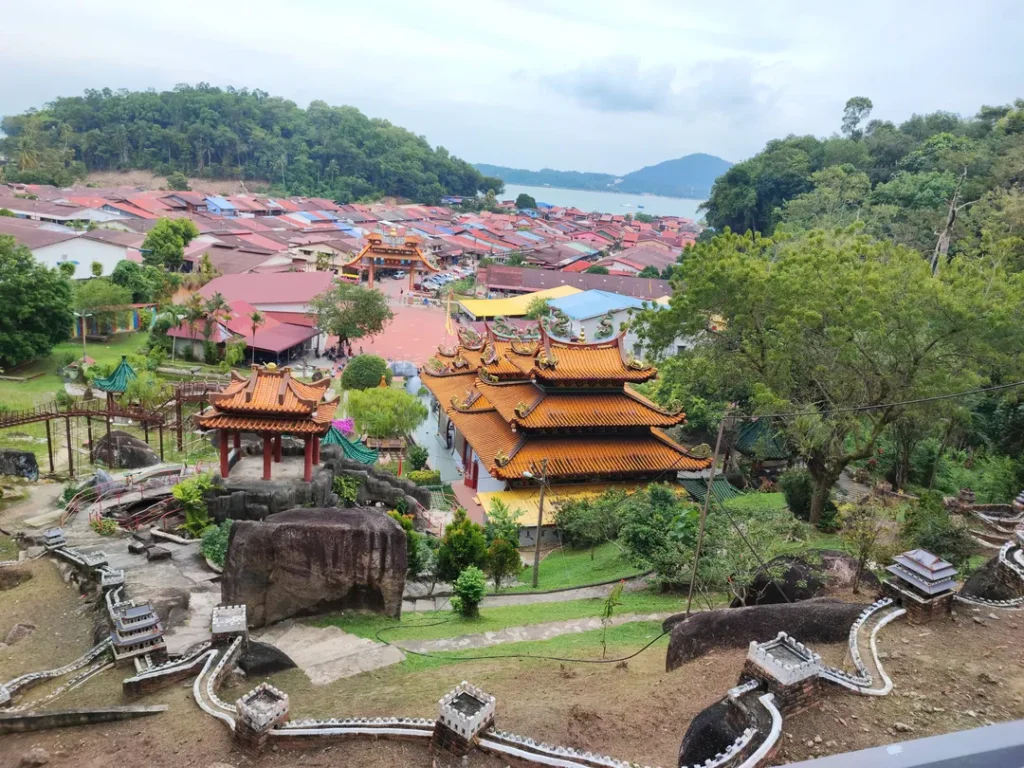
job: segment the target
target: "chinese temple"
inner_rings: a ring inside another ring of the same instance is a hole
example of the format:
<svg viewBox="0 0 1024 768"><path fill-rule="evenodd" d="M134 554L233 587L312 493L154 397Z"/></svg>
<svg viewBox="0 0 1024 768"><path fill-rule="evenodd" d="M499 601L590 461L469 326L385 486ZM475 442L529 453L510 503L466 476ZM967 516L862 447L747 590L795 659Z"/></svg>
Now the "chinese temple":
<svg viewBox="0 0 1024 768"><path fill-rule="evenodd" d="M235 457L241 459L240 436L242 432L259 434L263 440L263 480L270 480L272 463L282 462L282 438L287 434L304 442L304 478L308 483L312 478L312 466L319 464L320 440L328 434L339 400L324 401L330 382L328 378L308 385L293 377L289 367L278 369L272 365L254 367L247 379L232 371L232 380L221 392L209 394L211 409L193 418L200 430L219 430L220 473L223 478L228 478L232 463L228 447L228 438L232 438Z"/></svg>
<svg viewBox="0 0 1024 768"><path fill-rule="evenodd" d="M482 335L464 327L459 332L459 344L440 349L422 370L422 382L439 401L439 432L451 445L457 463L461 463L465 485L489 497L537 485L544 458L553 496L565 496L558 489L594 489L596 484L674 480L679 472L700 474L711 467L711 457L703 452L692 452L669 437L664 430L686 421L681 408L663 409L630 387L655 378L656 369L629 356L622 333L613 337L609 328L605 336L587 344L559 339L543 326L519 332L498 318Z"/></svg>
<svg viewBox="0 0 1024 768"><path fill-rule="evenodd" d="M366 271L368 276L368 287L373 288L376 270L408 270L409 280L409 290L413 291L416 281L416 273L439 273L441 268L430 254L420 249L420 239L413 235L399 235L394 232L386 235L378 232L367 234L367 244L350 260L341 264L342 267L350 267Z"/></svg>

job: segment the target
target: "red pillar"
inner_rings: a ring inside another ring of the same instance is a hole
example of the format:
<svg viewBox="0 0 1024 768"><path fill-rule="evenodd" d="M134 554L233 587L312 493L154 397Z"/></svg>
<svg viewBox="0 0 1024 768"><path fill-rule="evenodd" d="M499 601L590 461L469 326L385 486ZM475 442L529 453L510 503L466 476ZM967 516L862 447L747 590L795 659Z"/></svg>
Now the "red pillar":
<svg viewBox="0 0 1024 768"><path fill-rule="evenodd" d="M312 438L312 465L319 465L320 461L320 439L317 435Z"/></svg>
<svg viewBox="0 0 1024 768"><path fill-rule="evenodd" d="M372 289L374 285L375 269L374 264L372 258L371 258L368 270L368 288Z"/></svg>
<svg viewBox="0 0 1024 768"><path fill-rule="evenodd" d="M263 480L271 480L272 446L272 435L269 433L264 433L263 448Z"/></svg>
<svg viewBox="0 0 1024 768"><path fill-rule="evenodd" d="M282 434L276 434L273 439L273 459L275 463L280 463L282 460Z"/></svg>
<svg viewBox="0 0 1024 768"><path fill-rule="evenodd" d="M312 476L312 440L308 437L304 439L304 480L307 482L311 482Z"/></svg>
<svg viewBox="0 0 1024 768"><path fill-rule="evenodd" d="M235 451L240 451L240 432L236 430L233 434L233 447Z"/></svg>
<svg viewBox="0 0 1024 768"><path fill-rule="evenodd" d="M219 441L220 473L223 478L227 478L230 470L228 455L228 432L225 430L219 430Z"/></svg>

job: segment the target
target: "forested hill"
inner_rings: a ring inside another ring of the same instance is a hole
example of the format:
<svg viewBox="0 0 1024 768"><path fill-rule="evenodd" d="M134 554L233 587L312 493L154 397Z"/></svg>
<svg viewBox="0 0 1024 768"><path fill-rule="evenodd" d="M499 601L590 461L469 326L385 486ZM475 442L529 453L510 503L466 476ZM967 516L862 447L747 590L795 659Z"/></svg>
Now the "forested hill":
<svg viewBox="0 0 1024 768"><path fill-rule="evenodd" d="M438 202L443 194L470 195L502 186L499 180L486 178L470 164L450 155L444 147L432 148L426 139L383 119L370 119L353 106L332 107L321 101L313 101L307 109L259 90L221 89L204 84L176 86L171 92L90 90L83 96L59 98L38 111L3 118L0 152L9 158L6 180L67 186L90 171L145 169L164 175L179 170L187 175L214 178L267 179L283 193L326 197L345 201L391 194L419 202Z"/></svg>
<svg viewBox="0 0 1024 768"><path fill-rule="evenodd" d="M478 163L474 165L479 171L490 176L497 177L510 184L560 187L571 189L623 192L693 198L701 199L707 196L716 178L732 167L730 162L712 155L697 153L643 168L620 177L604 173L553 170L547 168L535 171Z"/></svg>
<svg viewBox="0 0 1024 768"><path fill-rule="evenodd" d="M899 125L883 120L868 120L873 106L868 98L856 97L847 102L838 133L826 138L793 135L770 141L761 153L732 167L717 180L705 205L707 222L716 229L751 230L769 234L782 227L789 232L845 227L856 223L875 238L909 246L936 260L966 252L979 254L990 248L984 242L1002 242L1022 264L1024 253L1019 236L1024 224L1024 99L1003 107L982 106L973 118L944 112L913 116Z"/></svg>

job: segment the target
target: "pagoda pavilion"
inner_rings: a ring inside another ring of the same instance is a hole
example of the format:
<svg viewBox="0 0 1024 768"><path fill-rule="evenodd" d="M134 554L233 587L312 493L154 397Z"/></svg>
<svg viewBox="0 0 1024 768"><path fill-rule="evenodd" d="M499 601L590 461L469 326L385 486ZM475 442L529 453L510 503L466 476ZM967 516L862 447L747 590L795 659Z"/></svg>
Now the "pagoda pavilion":
<svg viewBox="0 0 1024 768"><path fill-rule="evenodd" d="M102 391L106 392L108 410L112 408L115 394L119 395L124 393L131 382L137 378L137 374L127 361L126 356L122 356L121 361L109 377L94 379L93 386Z"/></svg>
<svg viewBox="0 0 1024 768"><path fill-rule="evenodd" d="M441 268L430 254L420 249L420 239L413 235L399 235L394 232L386 235L378 232L367 234L367 244L351 259L341 264L342 267L352 267L367 271L369 288L373 287L376 269L407 270L409 274L409 291L414 289L417 271L421 273L439 273Z"/></svg>
<svg viewBox="0 0 1024 768"><path fill-rule="evenodd" d="M498 491L535 488L545 459L550 492L555 496L592 495L611 483L675 479L680 471L697 477L713 463L707 452L690 451L670 438L663 430L686 421L681 408L663 409L630 387L655 378L655 368L632 358L626 351L622 333L589 343L569 342L554 337L542 324L538 332L518 332L499 320L482 335L460 328L458 345L441 348L422 370L422 382L440 402L439 432L449 440L464 469L464 485L477 490L479 497L502 496Z"/></svg>
<svg viewBox="0 0 1024 768"><path fill-rule="evenodd" d="M319 464L320 440L328 434L338 403L338 398L328 401L324 400L331 379L307 384L294 378L289 367L278 369L272 364L254 367L247 379L232 371L232 381L222 391L208 395L212 409L194 417L195 425L204 430L219 430L220 474L224 479L229 476L231 464L228 449L228 437L233 438L233 447L240 459L240 436L242 432L256 433L263 438L263 480L271 479L271 464L282 461L282 437L287 434L304 441L304 478L308 483L312 478L312 466Z"/></svg>

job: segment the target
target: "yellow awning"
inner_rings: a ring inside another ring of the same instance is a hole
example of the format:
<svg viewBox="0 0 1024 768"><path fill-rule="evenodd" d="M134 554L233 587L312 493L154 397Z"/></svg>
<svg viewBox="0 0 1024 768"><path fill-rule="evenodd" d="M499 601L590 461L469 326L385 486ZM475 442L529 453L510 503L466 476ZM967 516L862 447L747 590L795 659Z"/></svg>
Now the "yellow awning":
<svg viewBox="0 0 1024 768"><path fill-rule="evenodd" d="M521 488L502 491L477 493L476 499L487 513L495 500L499 500L514 512L518 510L519 514L516 520L521 526L536 526L539 504L539 487ZM549 488L545 496L543 525L554 525L554 514L558 503L570 500L592 498L600 495L611 488L620 488L628 493L638 487L637 483L597 483L556 486Z"/></svg>
<svg viewBox="0 0 1024 768"><path fill-rule="evenodd" d="M464 299L459 302L460 308L475 318L491 318L500 316L511 317L520 317L526 314L530 303L536 298L549 299L556 299L582 292L574 286L563 285L554 288L502 299Z"/></svg>

